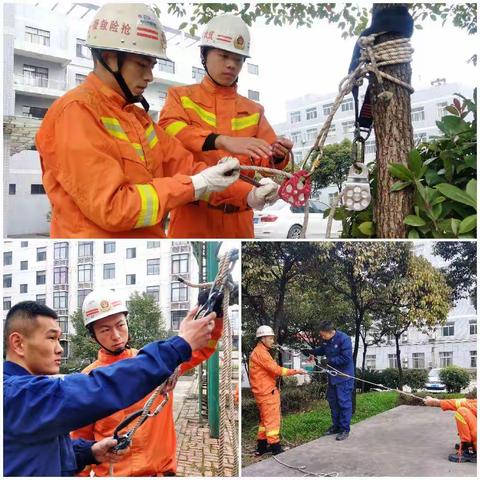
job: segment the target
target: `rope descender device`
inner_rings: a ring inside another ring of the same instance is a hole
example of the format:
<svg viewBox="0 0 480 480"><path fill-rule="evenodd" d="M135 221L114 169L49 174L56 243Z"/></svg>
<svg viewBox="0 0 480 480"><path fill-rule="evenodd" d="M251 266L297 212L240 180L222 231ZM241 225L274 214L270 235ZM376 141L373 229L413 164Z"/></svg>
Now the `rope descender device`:
<svg viewBox="0 0 480 480"><path fill-rule="evenodd" d="M279 188L278 193L279 197L286 202L296 207L301 207L305 205L310 197L311 189L311 183L310 174L305 170L300 170L284 181Z"/></svg>

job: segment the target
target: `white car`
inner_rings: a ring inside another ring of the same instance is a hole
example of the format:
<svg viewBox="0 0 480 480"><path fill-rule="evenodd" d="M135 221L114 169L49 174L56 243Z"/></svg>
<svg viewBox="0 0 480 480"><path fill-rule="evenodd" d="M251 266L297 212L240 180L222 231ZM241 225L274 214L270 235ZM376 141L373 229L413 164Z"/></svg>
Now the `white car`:
<svg viewBox="0 0 480 480"><path fill-rule="evenodd" d="M277 202L270 206L265 207L262 211L254 211L254 228L255 238L269 238L273 239L286 238L299 239L301 234L304 217L304 207L294 207L282 200L278 200ZM329 208L329 205L314 199L309 199L309 214L306 238L325 238L327 226L328 218L323 218L324 211ZM340 236L342 225L340 221L333 220L330 237L337 238Z"/></svg>
<svg viewBox="0 0 480 480"><path fill-rule="evenodd" d="M425 385L425 389L428 391L446 391L446 387L444 383L441 382L439 374L440 374L441 369L439 368L433 368L428 374L428 380L426 384Z"/></svg>

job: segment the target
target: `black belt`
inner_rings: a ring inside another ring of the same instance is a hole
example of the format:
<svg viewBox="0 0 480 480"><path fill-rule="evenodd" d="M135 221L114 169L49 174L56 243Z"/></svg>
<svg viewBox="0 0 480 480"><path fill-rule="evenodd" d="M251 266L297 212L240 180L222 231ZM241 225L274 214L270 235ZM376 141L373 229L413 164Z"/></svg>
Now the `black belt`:
<svg viewBox="0 0 480 480"><path fill-rule="evenodd" d="M200 202L201 201L195 201L190 203L197 206L199 206L202 204L206 205L209 209L221 210L223 213L228 214L236 213L242 211L250 210L250 208L244 209L240 207L230 204L224 204L216 206L204 201Z"/></svg>

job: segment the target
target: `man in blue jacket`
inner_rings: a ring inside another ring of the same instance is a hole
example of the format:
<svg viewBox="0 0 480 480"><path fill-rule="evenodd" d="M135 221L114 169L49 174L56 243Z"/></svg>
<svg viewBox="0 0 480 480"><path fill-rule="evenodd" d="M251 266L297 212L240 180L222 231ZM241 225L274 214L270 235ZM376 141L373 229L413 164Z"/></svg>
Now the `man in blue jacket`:
<svg viewBox="0 0 480 480"><path fill-rule="evenodd" d="M336 434L336 440L342 441L348 438L350 430L350 422L352 414L352 396L354 385L354 380L339 374L335 376L328 375L327 399L331 410L332 424L327 430L326 435L331 435ZM339 371L348 375L354 376L354 368L352 352L352 345L350 337L345 333L335 329L332 323L327 321L320 325L320 335L323 340L322 344L318 347L307 352L315 356L326 356L326 361L322 361L322 366L330 365Z"/></svg>
<svg viewBox="0 0 480 480"><path fill-rule="evenodd" d="M58 315L45 305L30 301L15 304L8 312L4 327L4 339L6 351L6 361L4 365L4 476L72 476L87 464L106 461L115 462L115 454L109 450L116 444L116 440L109 438L103 442L71 441L69 432L96 421L126 407L143 398L172 374L178 365L190 359L192 351L207 346L213 327L214 313L194 321L195 309L181 322L179 335L162 342L154 342L144 347L135 358L117 362L111 366L95 370L88 375L80 374L52 377L59 373L62 350L60 342L61 331L56 320ZM101 303L103 309L115 309L106 301Z"/></svg>

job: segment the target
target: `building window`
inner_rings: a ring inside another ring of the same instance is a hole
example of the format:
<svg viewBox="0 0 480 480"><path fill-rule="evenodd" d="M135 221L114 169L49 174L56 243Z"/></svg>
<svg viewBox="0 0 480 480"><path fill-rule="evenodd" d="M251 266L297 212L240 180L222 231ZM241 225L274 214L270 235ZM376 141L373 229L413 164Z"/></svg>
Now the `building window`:
<svg viewBox="0 0 480 480"><path fill-rule="evenodd" d="M189 271L189 254L174 254L176 255L172 255L172 269L171 274L188 273Z"/></svg>
<svg viewBox="0 0 480 480"><path fill-rule="evenodd" d="M372 154L376 154L376 142L373 138L373 140L367 140L365 143L365 155Z"/></svg>
<svg viewBox="0 0 480 480"><path fill-rule="evenodd" d="M59 316L57 320L59 326L62 332L62 334L67 334L68 332L68 317L64 316Z"/></svg>
<svg viewBox="0 0 480 480"><path fill-rule="evenodd" d="M160 271L160 259L158 258L156 259L147 259L147 275L159 275Z"/></svg>
<svg viewBox="0 0 480 480"><path fill-rule="evenodd" d="M167 96L167 92L165 91L159 91L158 94L160 102L161 103L163 104L165 101Z"/></svg>
<svg viewBox="0 0 480 480"><path fill-rule="evenodd" d="M65 291L54 291L53 294L53 308L56 309L67 309L68 307L68 299L67 292Z"/></svg>
<svg viewBox="0 0 480 480"><path fill-rule="evenodd" d="M336 124L332 123L327 134L328 136L333 135L336 133Z"/></svg>
<svg viewBox="0 0 480 480"><path fill-rule="evenodd" d="M46 305L46 295L44 294L37 294L36 297L36 302L43 305Z"/></svg>
<svg viewBox="0 0 480 480"><path fill-rule="evenodd" d="M82 74L76 73L75 76L75 85L78 86L80 85L86 80L87 76Z"/></svg>
<svg viewBox="0 0 480 480"><path fill-rule="evenodd" d="M20 284L20 293L28 293L28 284Z"/></svg>
<svg viewBox="0 0 480 480"><path fill-rule="evenodd" d="M188 288L185 284L178 282L172 282L171 287L171 301L173 302L188 301Z"/></svg>
<svg viewBox="0 0 480 480"><path fill-rule="evenodd" d="M41 184L31 184L31 194L33 195L40 194L44 194L46 193L43 185Z"/></svg>
<svg viewBox="0 0 480 480"><path fill-rule="evenodd" d="M414 132L413 139L415 144L418 144L422 142L427 140L427 133L425 132L416 132L415 134Z"/></svg>
<svg viewBox="0 0 480 480"><path fill-rule="evenodd" d="M15 195L16 193L16 184L9 184L9 195Z"/></svg>
<svg viewBox="0 0 480 480"><path fill-rule="evenodd" d="M28 270L28 261L21 261L20 264L20 270Z"/></svg>
<svg viewBox="0 0 480 480"><path fill-rule="evenodd" d="M445 102L438 103L437 106L438 118L441 119L446 115L448 114L448 110L447 112L446 108L448 106L448 102L445 101Z"/></svg>
<svg viewBox="0 0 480 480"><path fill-rule="evenodd" d="M411 112L411 116L412 122L424 121L425 120L425 116L424 107L419 107L417 108L412 108Z"/></svg>
<svg viewBox="0 0 480 480"><path fill-rule="evenodd" d="M69 283L68 282L68 269L65 265L60 267L54 267L54 285L65 284Z"/></svg>
<svg viewBox="0 0 480 480"><path fill-rule="evenodd" d="M3 264L4 266L8 265L12 265L13 261L13 256L12 252L4 252L3 255Z"/></svg>
<svg viewBox="0 0 480 480"><path fill-rule="evenodd" d="M46 271L37 271L36 274L36 284L39 285L45 285L46 283Z"/></svg>
<svg viewBox="0 0 480 480"><path fill-rule="evenodd" d="M64 260L68 259L68 243L66 242L61 242L59 243L55 243L54 246L54 259L57 260Z"/></svg>
<svg viewBox="0 0 480 480"><path fill-rule="evenodd" d="M366 355L366 368L369 369L376 369L376 355Z"/></svg>
<svg viewBox="0 0 480 480"><path fill-rule="evenodd" d="M344 134L348 134L353 132L355 128L355 122L353 121L345 121L347 122L342 122L343 132Z"/></svg>
<svg viewBox="0 0 480 480"><path fill-rule="evenodd" d="M291 135L293 143L295 144L299 144L303 141L302 140L301 132L293 132Z"/></svg>
<svg viewBox="0 0 480 480"><path fill-rule="evenodd" d="M159 295L160 291L160 290L159 286L147 286L146 291L147 295L148 295L154 299L154 301L158 303L160 299Z"/></svg>
<svg viewBox="0 0 480 480"><path fill-rule="evenodd" d="M46 247L38 247L37 250L36 258L37 262L42 261L46 261L47 252L46 251Z"/></svg>
<svg viewBox="0 0 480 480"><path fill-rule="evenodd" d="M302 161L303 157L303 155L301 151L296 151L298 152L294 152L294 160L296 163L300 163Z"/></svg>
<svg viewBox="0 0 480 480"><path fill-rule="evenodd" d="M3 310L10 310L11 306L11 297L3 297Z"/></svg>
<svg viewBox="0 0 480 480"><path fill-rule="evenodd" d="M453 365L453 352L439 352L440 363L440 367L443 368L448 366Z"/></svg>
<svg viewBox="0 0 480 480"><path fill-rule="evenodd" d="M259 101L260 96L258 91L250 90L248 90L248 98L254 101Z"/></svg>
<svg viewBox="0 0 480 480"><path fill-rule="evenodd" d="M470 351L470 367L473 368L477 368L477 352L476 350L474 351Z"/></svg>
<svg viewBox="0 0 480 480"><path fill-rule="evenodd" d="M161 244L161 242L159 241L147 241L147 249L155 248L159 248Z"/></svg>
<svg viewBox="0 0 480 480"><path fill-rule="evenodd" d="M86 44L86 40L77 38L76 41L76 56L80 58L85 58L89 59L91 58L91 54L90 50L87 46Z"/></svg>
<svg viewBox="0 0 480 480"><path fill-rule="evenodd" d="M424 369L425 367L425 354L423 353L412 353L412 368L417 369Z"/></svg>
<svg viewBox="0 0 480 480"><path fill-rule="evenodd" d="M103 278L106 279L114 279L115 277L115 264L113 263L109 263L111 264L104 264L103 269Z"/></svg>
<svg viewBox="0 0 480 480"><path fill-rule="evenodd" d="M50 46L50 32L48 31L28 26L25 26L25 41L30 43L39 44L45 46Z"/></svg>
<svg viewBox="0 0 480 480"><path fill-rule="evenodd" d="M317 107L314 107L306 109L306 120L312 120L317 118Z"/></svg>
<svg viewBox="0 0 480 480"><path fill-rule="evenodd" d="M160 70L166 72L171 73L175 73L175 62L174 62L170 60L162 59L158 59L158 65Z"/></svg>
<svg viewBox="0 0 480 480"><path fill-rule="evenodd" d="M476 335L477 333L477 321L475 320L470 320L469 323L469 329L470 335Z"/></svg>
<svg viewBox="0 0 480 480"><path fill-rule="evenodd" d="M296 123L301 122L301 113L300 111L290 112L290 123Z"/></svg>
<svg viewBox="0 0 480 480"><path fill-rule="evenodd" d="M77 306L78 308L82 308L84 301L86 297L92 290L90 289L80 289L78 290L77 299Z"/></svg>
<svg viewBox="0 0 480 480"><path fill-rule="evenodd" d="M116 251L116 243L113 241L105 241L104 244L104 254L113 253Z"/></svg>
<svg viewBox="0 0 480 480"><path fill-rule="evenodd" d="M259 66L255 64L247 63L247 67L248 73L255 75L259 75Z"/></svg>
<svg viewBox="0 0 480 480"><path fill-rule="evenodd" d="M316 139L318 134L318 130L315 128L311 129L309 129L306 131L307 137L307 142L314 142Z"/></svg>
<svg viewBox="0 0 480 480"><path fill-rule="evenodd" d="M63 350L63 352L61 356L62 359L68 359L69 357L69 345L68 341L64 340L62 340L61 339L60 344Z"/></svg>
<svg viewBox="0 0 480 480"><path fill-rule="evenodd" d="M454 336L454 323L452 322L450 323L448 323L442 327L442 336L446 337L447 336Z"/></svg>
<svg viewBox="0 0 480 480"><path fill-rule="evenodd" d="M136 284L136 274L127 274L126 277L126 285L132 285Z"/></svg>
<svg viewBox="0 0 480 480"><path fill-rule="evenodd" d="M26 85L41 87L48 87L48 68L40 67L29 65L24 64L23 69L24 80Z"/></svg>
<svg viewBox="0 0 480 480"><path fill-rule="evenodd" d="M28 241L21 241L21 248L27 248L28 246Z"/></svg>
<svg viewBox="0 0 480 480"><path fill-rule="evenodd" d="M192 69L192 78L198 82L201 82L206 72L205 71L203 68L201 68L193 66Z"/></svg>
<svg viewBox="0 0 480 480"><path fill-rule="evenodd" d="M12 286L12 275L10 274L4 274L3 277L3 288L11 288Z"/></svg>
<svg viewBox="0 0 480 480"><path fill-rule="evenodd" d="M83 283L92 282L93 280L93 265L91 264L81 264L79 265L78 266L78 281L79 283Z"/></svg>
<svg viewBox="0 0 480 480"><path fill-rule="evenodd" d="M78 247L78 257L89 257L93 256L93 242L79 242Z"/></svg>
<svg viewBox="0 0 480 480"><path fill-rule="evenodd" d="M185 318L189 311L185 310L174 310L176 311L171 311L171 329L175 331L178 331L180 326L181 321Z"/></svg>
<svg viewBox="0 0 480 480"><path fill-rule="evenodd" d="M389 368L398 368L397 365L397 359L396 354L388 354L388 358Z"/></svg>
<svg viewBox="0 0 480 480"><path fill-rule="evenodd" d="M48 108L37 107L33 106L23 105L22 108L22 116L26 117L31 118L43 119L45 116L48 110Z"/></svg>
<svg viewBox="0 0 480 480"><path fill-rule="evenodd" d="M329 201L329 205L332 206L333 206L334 202L338 196L338 192L328 193Z"/></svg>
<svg viewBox="0 0 480 480"><path fill-rule="evenodd" d="M330 103L328 104L323 105L323 114L324 116L328 116L332 111L334 103Z"/></svg>
<svg viewBox="0 0 480 480"><path fill-rule="evenodd" d="M127 259L136 258L136 248L127 248L126 251L126 257Z"/></svg>
<svg viewBox="0 0 480 480"><path fill-rule="evenodd" d="M341 104L341 110L342 112L349 111L353 111L354 107L354 104L353 99L345 99L347 100L343 100Z"/></svg>

